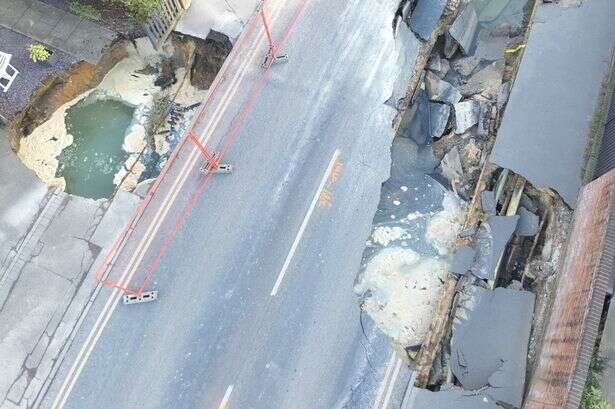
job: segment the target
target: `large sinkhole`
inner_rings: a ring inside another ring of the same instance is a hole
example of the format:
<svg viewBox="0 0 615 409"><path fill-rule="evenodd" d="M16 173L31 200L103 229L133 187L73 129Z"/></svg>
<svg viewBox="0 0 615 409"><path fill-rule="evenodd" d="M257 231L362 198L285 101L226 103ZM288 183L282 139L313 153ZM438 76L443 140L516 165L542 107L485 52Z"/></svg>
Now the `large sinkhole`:
<svg viewBox="0 0 615 409"><path fill-rule="evenodd" d="M71 194L96 199L110 197L113 193L116 187L113 182L114 176L121 168L128 158L129 154L122 149L126 131L130 125L133 117L134 108L118 100L94 98L87 97L67 110L65 120L67 132L73 137L73 143L64 149L58 158L59 164L56 177L64 177L66 184L66 191Z"/></svg>

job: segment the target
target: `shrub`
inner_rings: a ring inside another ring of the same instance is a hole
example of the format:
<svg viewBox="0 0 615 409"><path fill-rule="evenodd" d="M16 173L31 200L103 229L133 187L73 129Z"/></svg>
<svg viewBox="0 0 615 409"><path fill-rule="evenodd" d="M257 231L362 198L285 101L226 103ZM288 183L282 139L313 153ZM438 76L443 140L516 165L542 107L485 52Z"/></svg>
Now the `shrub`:
<svg viewBox="0 0 615 409"><path fill-rule="evenodd" d="M87 4L80 3L79 1L73 1L69 3L69 5L71 10L82 17L97 21L102 20L102 15L100 11L95 7L91 5Z"/></svg>
<svg viewBox="0 0 615 409"><path fill-rule="evenodd" d="M134 18L140 23L145 22L149 17L154 10L160 5L162 0L116 0L124 5Z"/></svg>
<svg viewBox="0 0 615 409"><path fill-rule="evenodd" d="M51 55L51 51L47 49L44 45L40 44L30 44L28 48L29 50L29 55L30 59L34 62L43 61L47 61Z"/></svg>

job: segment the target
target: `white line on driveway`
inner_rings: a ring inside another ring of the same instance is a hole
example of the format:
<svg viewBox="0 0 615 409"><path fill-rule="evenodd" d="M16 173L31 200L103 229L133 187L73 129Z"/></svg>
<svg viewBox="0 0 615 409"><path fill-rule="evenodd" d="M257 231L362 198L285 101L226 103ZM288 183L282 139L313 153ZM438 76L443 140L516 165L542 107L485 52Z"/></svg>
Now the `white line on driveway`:
<svg viewBox="0 0 615 409"><path fill-rule="evenodd" d="M270 295L271 296L275 296L284 277L299 243L320 196L340 154L340 150L336 149L317 190L310 205L293 243L275 283Z"/></svg>

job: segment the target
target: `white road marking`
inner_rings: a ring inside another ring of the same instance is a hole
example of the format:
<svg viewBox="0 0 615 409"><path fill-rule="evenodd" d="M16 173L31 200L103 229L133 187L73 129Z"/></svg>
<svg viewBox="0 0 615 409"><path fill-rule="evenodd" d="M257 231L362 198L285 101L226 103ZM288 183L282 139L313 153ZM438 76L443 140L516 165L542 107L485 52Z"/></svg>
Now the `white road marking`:
<svg viewBox="0 0 615 409"><path fill-rule="evenodd" d="M278 275L277 279L269 296L274 296L277 294L280 285L285 275L307 225L331 172L340 154L340 150L336 149L317 190L310 205L289 252L286 258L282 268Z"/></svg>
<svg viewBox="0 0 615 409"><path fill-rule="evenodd" d="M229 385L221 402L218 408L219 409L226 409L227 406L230 399L231 394L234 388L234 385Z"/></svg>
<svg viewBox="0 0 615 409"><path fill-rule="evenodd" d="M382 409L386 409L388 408L390 399L393 391L395 387L396 381L400 371L402 363L402 360L398 358L397 363L396 361L395 369L392 375L389 385L389 389L383 402Z"/></svg>
<svg viewBox="0 0 615 409"><path fill-rule="evenodd" d="M382 381L379 388L375 399L373 408L378 409L387 388L389 378L391 371L393 368L396 357L395 351L392 351L391 356L386 366L386 370Z"/></svg>
<svg viewBox="0 0 615 409"><path fill-rule="evenodd" d="M56 398L51 408L58 409L62 408L66 402L95 345L100 337L121 297L121 291L115 287L111 294L93 327L61 387ZM119 283L121 287L130 282L142 260L152 240L186 180L189 172L193 167L200 154L194 147L192 151L180 172L179 176L174 182L162 205L157 212L145 235L146 240L141 242L130 261L129 266L121 276ZM228 89L214 113L204 132L206 134L205 145L213 133L209 131L214 129L222 118L224 111L228 106L231 98L235 94L247 68L259 54L256 47L237 71L237 75L234 76ZM260 31L254 43L259 43L263 38L264 32ZM281 2L276 9L276 16L281 9Z"/></svg>

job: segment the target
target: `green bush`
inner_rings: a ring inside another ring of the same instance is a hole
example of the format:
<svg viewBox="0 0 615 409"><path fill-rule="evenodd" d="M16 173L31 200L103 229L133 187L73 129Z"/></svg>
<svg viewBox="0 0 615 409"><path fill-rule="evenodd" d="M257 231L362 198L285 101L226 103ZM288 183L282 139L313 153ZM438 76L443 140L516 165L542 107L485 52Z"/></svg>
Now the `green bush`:
<svg viewBox="0 0 615 409"><path fill-rule="evenodd" d="M141 23L145 22L149 17L154 10L160 5L162 0L117 0L126 7L126 8L137 21Z"/></svg>
<svg viewBox="0 0 615 409"><path fill-rule="evenodd" d="M47 61L51 55L51 53L44 45L40 44L30 44L28 48L29 54L30 59L34 62L43 61Z"/></svg>
<svg viewBox="0 0 615 409"><path fill-rule="evenodd" d="M100 11L95 7L91 5L87 4L80 3L79 1L73 1L69 3L69 5L71 10L75 13L81 16L92 20L99 21L102 19L102 15Z"/></svg>
<svg viewBox="0 0 615 409"><path fill-rule="evenodd" d="M594 352L591 361L586 383L581 402L580 409L613 409L611 405L605 399L600 383L603 372L605 368L605 360L599 356L597 352Z"/></svg>

